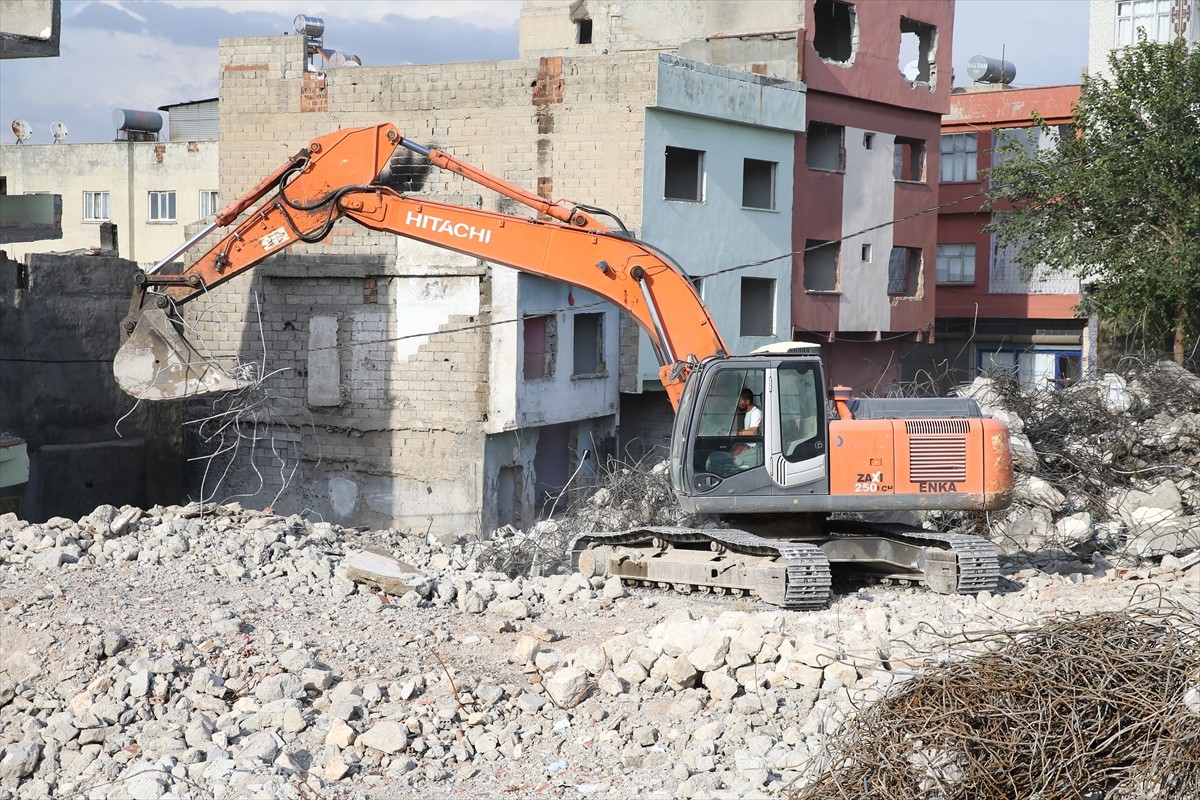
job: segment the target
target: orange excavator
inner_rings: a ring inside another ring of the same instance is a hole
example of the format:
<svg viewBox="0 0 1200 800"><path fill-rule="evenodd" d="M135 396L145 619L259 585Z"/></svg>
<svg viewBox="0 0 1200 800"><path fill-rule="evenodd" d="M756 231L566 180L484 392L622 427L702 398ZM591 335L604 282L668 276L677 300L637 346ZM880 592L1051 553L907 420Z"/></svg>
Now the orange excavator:
<svg viewBox="0 0 1200 800"><path fill-rule="evenodd" d="M844 386L827 390L821 362L811 345L790 342L767 346L747 355L731 355L686 273L662 252L632 237L616 217L600 208L543 198L440 151L409 141L391 124L341 130L315 139L173 253L137 278L113 371L121 388L136 399L167 400L240 390L247 382L203 358L182 335L174 309L298 242L321 242L340 218L589 290L626 311L647 334L659 359L661 380L676 411L669 460L671 482L684 511L720 519L713 528L658 527L582 535L573 544L573 564L587 576L619 576L630 584L725 594L749 594L785 608L820 608L828 602L833 567L857 576L922 584L940 593L972 593L995 588L999 577L998 551L983 537L862 521L862 513L936 509L997 510L1011 503L1013 480L1008 427L983 413L973 400L953 398L898 399L854 398ZM399 193L378 180L398 147L531 208L538 218L463 207ZM213 230L231 225L260 200L264 201L180 275L162 271ZM738 402L746 389L757 399L759 425Z"/></svg>

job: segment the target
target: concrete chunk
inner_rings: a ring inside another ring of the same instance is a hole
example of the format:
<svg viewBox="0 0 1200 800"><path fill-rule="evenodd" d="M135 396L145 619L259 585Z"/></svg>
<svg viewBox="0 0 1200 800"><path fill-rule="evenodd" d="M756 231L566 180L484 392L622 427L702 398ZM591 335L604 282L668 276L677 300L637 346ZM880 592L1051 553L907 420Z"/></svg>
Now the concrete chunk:
<svg viewBox="0 0 1200 800"><path fill-rule="evenodd" d="M345 562L345 573L347 578L356 583L377 588L390 595L400 596L416 590L423 584L428 583L429 578L414 567L377 548L367 549L349 554Z"/></svg>

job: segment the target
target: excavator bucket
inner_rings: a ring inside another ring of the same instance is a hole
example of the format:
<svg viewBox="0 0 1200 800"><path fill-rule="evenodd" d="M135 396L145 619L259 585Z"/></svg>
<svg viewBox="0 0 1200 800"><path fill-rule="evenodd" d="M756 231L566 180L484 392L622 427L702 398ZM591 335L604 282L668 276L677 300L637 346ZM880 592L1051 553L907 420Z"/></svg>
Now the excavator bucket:
<svg viewBox="0 0 1200 800"><path fill-rule="evenodd" d="M177 330L163 309L152 306L144 310L135 328L116 354L113 365L114 375L121 389L135 398L149 400L175 400L230 392L250 387L252 382L235 378L202 356Z"/></svg>

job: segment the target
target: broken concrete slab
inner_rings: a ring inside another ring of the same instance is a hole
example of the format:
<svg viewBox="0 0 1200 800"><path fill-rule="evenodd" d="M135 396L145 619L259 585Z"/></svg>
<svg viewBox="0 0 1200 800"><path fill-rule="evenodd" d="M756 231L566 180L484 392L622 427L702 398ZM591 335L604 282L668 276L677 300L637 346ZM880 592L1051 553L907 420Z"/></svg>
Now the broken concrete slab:
<svg viewBox="0 0 1200 800"><path fill-rule="evenodd" d="M380 549L369 547L364 550L348 554L345 561L345 573L347 578L356 583L377 588L389 595L400 596L416 590L429 583L430 578L412 565L400 560Z"/></svg>

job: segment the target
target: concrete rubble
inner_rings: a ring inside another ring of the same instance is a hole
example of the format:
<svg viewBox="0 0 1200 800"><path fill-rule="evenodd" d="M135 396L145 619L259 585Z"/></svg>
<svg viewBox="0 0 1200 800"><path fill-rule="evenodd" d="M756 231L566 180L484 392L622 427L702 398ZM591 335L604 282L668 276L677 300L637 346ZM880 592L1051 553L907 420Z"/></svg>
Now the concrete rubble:
<svg viewBox="0 0 1200 800"><path fill-rule="evenodd" d="M942 597L920 589L872 586L836 596L823 612L785 612L746 600L628 589L616 582L574 574L532 578L475 569L474 549L406 536L395 530L361 532L295 516L281 517L231 506L98 509L82 519L30 524L7 515L0 525L0 797L201 798L393 797L424 793L441 797L560 794L595 797L734 798L778 796L786 784L805 778L839 720L916 671L952 637L1070 613L1120 608L1159 592L1200 603L1200 553L1173 555L1127 568L1097 560L1058 560L1010 570L999 593ZM373 568L413 577L409 591L378 592L378 580L348 577L371 547Z"/></svg>
<svg viewBox="0 0 1200 800"><path fill-rule="evenodd" d="M966 390L1012 429L1019 484L1012 508L982 521L1002 552L1003 579L996 593L947 597L918 588L872 585L837 589L824 611L787 612L747 599L628 588L615 580L564 571L561 542L577 523L607 529L683 521L662 466L632 472L575 503L566 518L540 522L527 533L504 529L489 541L449 543L396 530L359 531L299 516L279 516L236 506L98 507L85 517L35 523L0 516L0 799L327 798L546 796L697 798L775 797L816 778L822 755L841 721L916 675L969 654L980 633L1028 628L1045 620L1125 609L1166 599L1200 609L1200 381L1163 365L1134 376L1108 375L1043 401L1022 399L983 378ZM980 519L926 519L914 522L979 524ZM1197 684L1178 703L1196 705Z"/></svg>

